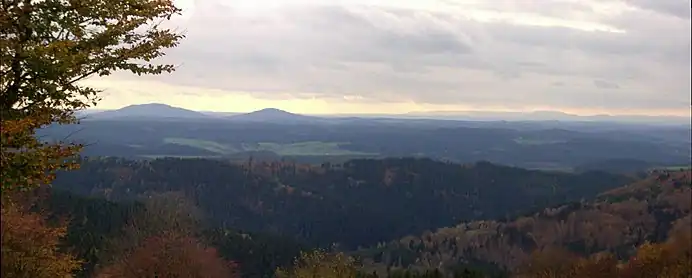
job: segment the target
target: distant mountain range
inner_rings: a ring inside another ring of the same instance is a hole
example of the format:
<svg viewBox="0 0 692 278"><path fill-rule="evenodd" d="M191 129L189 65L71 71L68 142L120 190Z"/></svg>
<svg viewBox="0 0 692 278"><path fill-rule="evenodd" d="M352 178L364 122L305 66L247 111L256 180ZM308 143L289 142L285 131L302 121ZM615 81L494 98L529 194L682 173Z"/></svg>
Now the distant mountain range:
<svg viewBox="0 0 692 278"><path fill-rule="evenodd" d="M446 111L412 112L401 114L381 115L356 114L340 115L328 115L312 116L297 114L273 108L268 108L248 113L207 112L190 110L159 103L131 105L115 110L98 111L94 110L81 111L79 116L88 119L98 120L111 119L151 119L155 118L166 119L223 119L241 122L307 123L325 122L339 118L343 120L356 120L360 118L399 119L422 119L468 121L550 121L573 122L610 122L656 124L690 125L690 119L686 117L667 116L607 115L580 116L557 111L513 112L467 111Z"/></svg>
<svg viewBox="0 0 692 278"><path fill-rule="evenodd" d="M308 123L322 120L318 117L296 114L273 108L268 108L248 113L229 113L207 112L200 112L158 103L131 105L116 110L96 111L82 111L78 116L86 120L121 120L125 119L129 120L146 119L144 120L159 119L222 119L237 122L265 122L288 123Z"/></svg>

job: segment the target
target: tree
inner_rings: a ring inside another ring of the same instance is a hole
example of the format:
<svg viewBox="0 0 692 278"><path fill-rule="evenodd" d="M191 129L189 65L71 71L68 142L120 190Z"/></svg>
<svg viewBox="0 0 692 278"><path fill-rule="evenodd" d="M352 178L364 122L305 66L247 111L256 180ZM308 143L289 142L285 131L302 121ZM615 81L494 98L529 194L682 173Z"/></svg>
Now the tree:
<svg viewBox="0 0 692 278"><path fill-rule="evenodd" d="M124 229L121 237L113 241L109 247L109 257L105 258L109 266L99 271L97 277L209 277L236 277L236 266L232 263L226 261L218 256L216 249L207 247L201 244L195 236L200 218L200 213L196 207L180 193L174 192L168 192L149 196L144 199L144 208L142 212L131 219Z"/></svg>
<svg viewBox="0 0 692 278"><path fill-rule="evenodd" d="M607 253L599 253L587 258L583 258L572 262L571 265L572 270L571 277L575 277L606 278L619 277L618 261L613 254Z"/></svg>
<svg viewBox="0 0 692 278"><path fill-rule="evenodd" d="M109 261L128 256L129 253L138 248L148 240L167 234L174 234L182 236L192 236L196 233L200 223L201 213L195 205L193 204L180 193L176 192L166 192L168 193L153 194L143 200L144 206L142 210L128 220L120 236L109 240L107 247L109 253L104 259Z"/></svg>
<svg viewBox="0 0 692 278"><path fill-rule="evenodd" d="M680 277L690 277L692 274L691 248L688 241L686 246L679 246L675 241L657 244L646 243L639 247L635 256L628 261L623 268L621 277L640 277L644 278L653 277L663 277L667 278Z"/></svg>
<svg viewBox="0 0 692 278"><path fill-rule="evenodd" d="M292 269L278 269L275 275L279 278L349 278L356 277L358 274L354 259L342 253L328 253L322 250L315 250L308 252L301 252L301 254L296 260Z"/></svg>
<svg viewBox="0 0 692 278"><path fill-rule="evenodd" d="M170 191L161 193L153 193L142 199L144 206L144 210L130 221L128 228L135 229L145 237L158 234L167 231L172 231L184 234L190 234L195 233L201 224L203 215L202 211L190 200L181 192Z"/></svg>
<svg viewBox="0 0 692 278"><path fill-rule="evenodd" d="M579 259L577 255L558 247L553 247L551 246L544 249L539 249L532 252L528 262L519 269L517 277L547 278L568 277L573 277L572 275L574 267L573 263Z"/></svg>
<svg viewBox="0 0 692 278"><path fill-rule="evenodd" d="M97 277L124 278L133 277L154 278L158 277L203 278L227 278L236 277L235 265L220 258L215 249L203 246L193 237L178 234L174 232L166 232L159 235L147 238L144 242L130 253L119 260L114 264L98 272Z"/></svg>
<svg viewBox="0 0 692 278"><path fill-rule="evenodd" d="M74 168L80 145L62 142L48 143L36 138L35 131L39 128L52 124L76 123L75 111L94 105L99 99L97 90L78 83L92 76L106 76L116 71L125 70L137 74L157 74L173 71L173 65L155 65L150 61L163 55L163 49L176 46L182 37L169 29L162 28L161 23L181 11L168 0L133 0L119 1L97 0L3 0L0 4L0 187L2 195L2 277L66 277L77 265L71 256L59 253L56 247L59 239L64 233L64 228L53 228L45 225L43 216L23 211L27 208L14 203L13 198L52 182L56 170Z"/></svg>
<svg viewBox="0 0 692 278"><path fill-rule="evenodd" d="M2 172L2 190L29 189L50 182L52 175L56 170L74 166L73 161L64 159L74 157L80 149L80 145L60 143L48 144L35 138L34 130L53 123L77 123L74 112L97 103L99 90L78 83L92 76L106 76L116 71L123 70L138 74L157 74L173 71L173 65L154 65L151 60L164 55L163 49L176 46L183 36L163 27L161 23L181 11L168 0L131 0L123 1L89 0L6 0L1 2L0 25L0 116L2 120L2 151L0 157Z"/></svg>
<svg viewBox="0 0 692 278"><path fill-rule="evenodd" d="M37 278L70 277L73 271L79 268L80 264L73 256L57 252L59 241L65 234L65 227L49 227L41 214L30 212L23 212L21 208L10 203L2 205L1 212L2 248L0 248L2 255L1 265L2 277Z"/></svg>

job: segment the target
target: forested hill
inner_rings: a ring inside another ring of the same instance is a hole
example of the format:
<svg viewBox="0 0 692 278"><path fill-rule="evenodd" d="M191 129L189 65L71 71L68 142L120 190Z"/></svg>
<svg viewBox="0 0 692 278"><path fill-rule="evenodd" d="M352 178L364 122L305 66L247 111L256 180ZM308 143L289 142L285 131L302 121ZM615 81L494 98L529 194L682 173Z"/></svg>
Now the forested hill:
<svg viewBox="0 0 692 278"><path fill-rule="evenodd" d="M142 201L122 202L111 202L102 198L94 198L79 196L60 190L48 189L42 194L47 200L36 205L35 209L39 210L51 219L68 219L67 232L61 243L82 263L75 277L102 277L95 274L105 266L112 265L120 256L129 256L133 246L137 244L134 234L147 235L153 231L166 232L178 231L182 228L192 228L192 234L208 247L212 248L220 257L233 262L240 276L227 276L254 278L273 277L276 267L289 267L301 250L309 250L306 246L288 238L209 226L197 213L192 218L188 214L195 209L180 199L176 193L162 193ZM176 272L190 265L182 264L174 266L166 266ZM149 259L153 256L147 248L142 248L139 252L149 255ZM209 256L198 259L209 259Z"/></svg>
<svg viewBox="0 0 692 278"><path fill-rule="evenodd" d="M252 231L275 233L292 237L311 244L326 245L337 242L346 248L369 245L469 220L503 218L520 212L596 196L600 192L615 188L631 181L628 177L597 172L578 174L540 172L495 165L483 162L466 165L440 162L427 159L354 160L342 165L323 165L319 167L286 163L259 163L233 164L217 160L195 159L160 159L148 161L137 161L109 158L105 159L88 159L82 162L81 170L60 173L54 184L55 188L68 190L82 195L101 196L113 201L133 199L156 193L175 191L180 192L195 203L216 226Z"/></svg>
<svg viewBox="0 0 692 278"><path fill-rule="evenodd" d="M408 236L371 249L365 249L356 253L365 258L370 267L381 270L388 268L433 268L452 269L456 266L470 262L501 266L513 271L532 266L540 266L545 273L552 266L554 271L560 264L564 266L579 258L601 252L607 252L613 255L614 261L608 261L600 257L600 275L587 277L623 277L619 276L608 276L607 270L618 260L625 260L634 255L649 256L646 262L642 261L629 266L637 268L636 264L651 264L647 267L662 267L667 263L675 265L675 260L686 261L688 275L690 270L690 249L692 190L692 171L654 172L647 179L600 194L597 199L589 202L575 202L545 209L537 213L519 217L511 221L471 221L414 236ZM648 272L626 277L652 277L653 273L662 273L663 269L651 268ZM669 242L653 248L649 246L636 248L647 242ZM657 277L690 277L673 275ZM652 263L656 260L669 260L665 262ZM577 275L563 277L586 277Z"/></svg>

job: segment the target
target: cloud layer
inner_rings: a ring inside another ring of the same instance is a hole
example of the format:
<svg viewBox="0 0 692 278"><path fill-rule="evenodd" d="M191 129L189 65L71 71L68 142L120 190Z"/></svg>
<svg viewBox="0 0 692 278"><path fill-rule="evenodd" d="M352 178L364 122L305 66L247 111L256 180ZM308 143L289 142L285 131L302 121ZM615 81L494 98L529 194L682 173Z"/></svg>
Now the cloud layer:
<svg viewBox="0 0 692 278"><path fill-rule="evenodd" d="M198 93L210 98L225 91L246 92L256 98L269 99L315 98L330 101L379 103L410 102L435 105L500 106L519 109L528 107L583 108L623 110L659 110L682 111L690 108L690 4L684 0L566 1L478 1L456 0L396 1L348 1L347 5L332 1L249 1L198 0L183 3L185 7L195 7L174 24L185 30L187 37L180 47L170 51L164 61L181 65L175 74L155 78L168 84L201 88Z"/></svg>

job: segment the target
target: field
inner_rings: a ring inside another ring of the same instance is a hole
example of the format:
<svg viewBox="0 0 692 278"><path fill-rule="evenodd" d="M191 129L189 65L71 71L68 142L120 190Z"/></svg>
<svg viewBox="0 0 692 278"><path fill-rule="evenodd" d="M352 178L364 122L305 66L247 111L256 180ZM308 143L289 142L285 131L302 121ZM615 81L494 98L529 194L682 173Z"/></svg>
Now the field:
<svg viewBox="0 0 692 278"><path fill-rule="evenodd" d="M375 153L369 153L346 150L339 147L349 143L335 142L330 142L310 141L284 144L268 142L233 144L226 144L210 141L197 139L183 138L165 138L164 143L174 144L202 149L223 155L230 155L245 152L252 152L267 151L275 153L280 156L340 156L369 155L378 155Z"/></svg>
<svg viewBox="0 0 692 278"><path fill-rule="evenodd" d="M239 152L239 150L223 144L216 143L216 142L197 139L179 138L164 138L164 143L174 144L198 148L221 154L230 154L234 153Z"/></svg>
<svg viewBox="0 0 692 278"><path fill-rule="evenodd" d="M554 144L564 143L567 141L561 140L542 139L530 138L519 137L512 140L514 141L514 142L521 145L535 145Z"/></svg>

